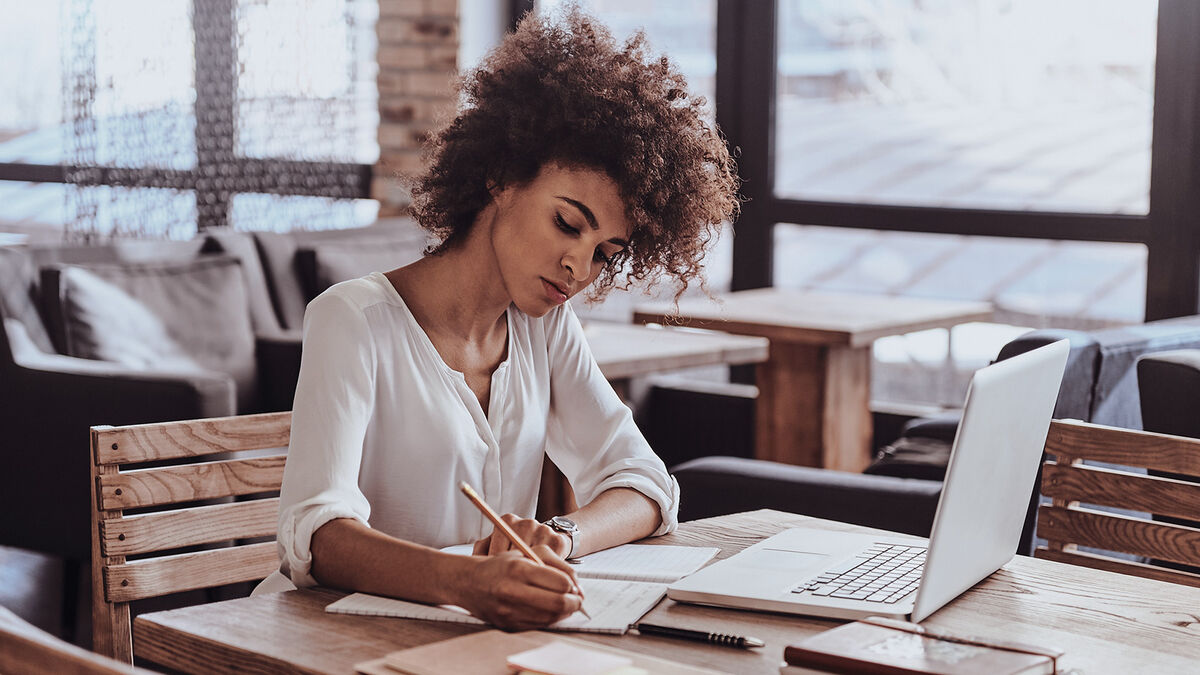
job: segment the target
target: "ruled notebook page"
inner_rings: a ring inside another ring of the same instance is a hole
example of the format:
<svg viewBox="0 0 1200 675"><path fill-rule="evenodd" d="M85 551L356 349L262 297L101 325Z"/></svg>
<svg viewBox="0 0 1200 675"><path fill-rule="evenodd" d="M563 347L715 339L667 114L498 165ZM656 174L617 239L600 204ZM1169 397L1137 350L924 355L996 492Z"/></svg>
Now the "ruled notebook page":
<svg viewBox="0 0 1200 675"><path fill-rule="evenodd" d="M663 583L672 583L696 571L716 555L720 549L709 547L696 547L661 545L626 544L591 554L581 558L573 566L579 578L596 578Z"/></svg>
<svg viewBox="0 0 1200 675"><path fill-rule="evenodd" d="M593 618L589 619L580 612L546 628L549 630L622 634L658 603L665 594L666 586L662 584L600 579L580 579L585 598L584 607ZM428 605L356 592L326 606L326 612L428 620L459 623L485 624L461 607Z"/></svg>

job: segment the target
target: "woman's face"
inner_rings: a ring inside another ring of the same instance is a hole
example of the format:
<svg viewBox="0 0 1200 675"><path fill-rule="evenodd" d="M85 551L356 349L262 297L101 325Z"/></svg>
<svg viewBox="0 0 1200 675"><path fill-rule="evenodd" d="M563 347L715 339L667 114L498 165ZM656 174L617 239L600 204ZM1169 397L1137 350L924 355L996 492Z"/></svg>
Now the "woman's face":
<svg viewBox="0 0 1200 675"><path fill-rule="evenodd" d="M497 210L491 234L502 282L516 307L531 316L540 317L589 285L603 270L608 261L627 245L631 230L617 186L606 174L591 169L569 169L548 163L529 184L505 188L494 197Z"/></svg>

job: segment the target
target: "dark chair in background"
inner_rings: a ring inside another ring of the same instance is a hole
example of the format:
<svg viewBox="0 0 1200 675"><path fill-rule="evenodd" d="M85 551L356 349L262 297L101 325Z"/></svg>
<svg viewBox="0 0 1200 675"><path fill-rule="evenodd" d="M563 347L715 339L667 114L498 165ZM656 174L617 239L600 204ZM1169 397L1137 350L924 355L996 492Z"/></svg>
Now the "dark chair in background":
<svg viewBox="0 0 1200 675"><path fill-rule="evenodd" d="M161 420L230 415L236 410L233 380L224 374L129 368L108 362L73 357L57 352L37 305L41 295L40 265L78 260L113 262L130 259L137 247L89 247L85 249L33 250L0 247L0 379L0 422L6 432L4 465L14 478L0 493L0 509L10 516L0 519L0 545L26 549L63 559L63 626L69 638L79 601L87 597L86 582L90 554L88 490L88 427L100 421L128 424ZM194 257L195 248L176 242L153 242L163 256Z"/></svg>

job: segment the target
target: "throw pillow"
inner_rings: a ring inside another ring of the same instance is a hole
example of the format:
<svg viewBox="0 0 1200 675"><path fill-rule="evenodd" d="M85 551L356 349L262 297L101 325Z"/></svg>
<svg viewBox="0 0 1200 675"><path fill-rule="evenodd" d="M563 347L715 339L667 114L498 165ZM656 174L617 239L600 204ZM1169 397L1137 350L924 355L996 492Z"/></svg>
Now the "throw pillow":
<svg viewBox="0 0 1200 675"><path fill-rule="evenodd" d="M257 376L254 339L245 285L237 260L223 256L205 256L191 261L153 264L114 264L83 266L59 266L43 268L43 284L50 310L62 317L63 343L71 356L112 361L140 370L207 370L228 373L237 383L239 411L253 411L257 401Z"/></svg>
<svg viewBox="0 0 1200 675"><path fill-rule="evenodd" d="M31 287L34 280L36 270L28 254L21 249L9 247L0 247L0 316L19 322L32 342L41 352L54 353L54 348L31 295Z"/></svg>
<svg viewBox="0 0 1200 675"><path fill-rule="evenodd" d="M298 251L297 264L301 272L301 277L309 279L308 297L315 297L332 285L344 281L361 277L375 271L385 272L414 262L422 257L425 244L424 240L384 242L326 244Z"/></svg>

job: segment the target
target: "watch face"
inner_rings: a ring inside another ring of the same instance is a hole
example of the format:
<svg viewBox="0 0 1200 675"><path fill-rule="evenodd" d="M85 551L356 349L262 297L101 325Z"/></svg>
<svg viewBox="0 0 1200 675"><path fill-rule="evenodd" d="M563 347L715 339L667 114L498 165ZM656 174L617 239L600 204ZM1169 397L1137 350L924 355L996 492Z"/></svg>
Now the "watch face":
<svg viewBox="0 0 1200 675"><path fill-rule="evenodd" d="M562 516L556 516L550 519L551 526L555 529L564 532L574 532L578 530L578 526L570 519Z"/></svg>

